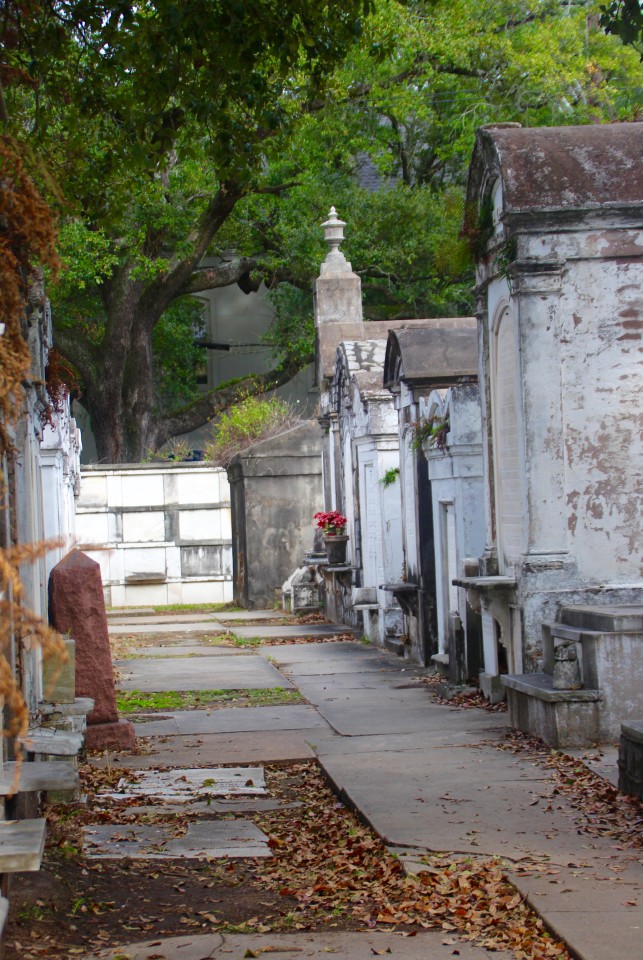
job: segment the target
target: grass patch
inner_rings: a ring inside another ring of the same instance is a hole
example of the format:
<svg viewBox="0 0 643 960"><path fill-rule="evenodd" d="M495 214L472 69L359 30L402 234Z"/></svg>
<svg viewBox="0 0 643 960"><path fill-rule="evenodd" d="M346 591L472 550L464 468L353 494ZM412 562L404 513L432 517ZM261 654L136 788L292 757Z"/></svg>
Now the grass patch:
<svg viewBox="0 0 643 960"><path fill-rule="evenodd" d="M161 614L166 613L183 612L187 613L192 612L217 613L218 612L238 612L243 610L243 608L231 602L219 603L174 604L157 606L153 604L152 609L157 613Z"/></svg>
<svg viewBox="0 0 643 960"><path fill-rule="evenodd" d="M117 707L120 713L160 712L195 709L228 705L241 706L258 706L288 704L306 702L298 690L276 687L263 689L180 691L146 692L136 691L118 691L116 697Z"/></svg>
<svg viewBox="0 0 643 960"><path fill-rule="evenodd" d="M233 641L233 645L236 647L256 647L262 644L265 641L261 638L257 637L251 637L245 638L236 636L232 633Z"/></svg>

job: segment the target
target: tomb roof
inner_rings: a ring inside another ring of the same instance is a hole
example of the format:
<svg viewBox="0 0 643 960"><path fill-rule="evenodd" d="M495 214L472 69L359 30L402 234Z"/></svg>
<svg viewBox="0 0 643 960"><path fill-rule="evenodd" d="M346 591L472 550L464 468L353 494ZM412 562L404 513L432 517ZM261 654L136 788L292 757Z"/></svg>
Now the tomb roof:
<svg viewBox="0 0 643 960"><path fill-rule="evenodd" d="M503 207L505 214L643 204L643 122L542 128L522 128L516 124L489 125L478 130L469 173L468 202L478 204L481 192L485 194L499 175L502 181Z"/></svg>
<svg viewBox="0 0 643 960"><path fill-rule="evenodd" d="M336 357L336 379L343 375L357 385L361 397L372 396L384 393L382 379L386 349L386 339L381 339L344 341L338 346Z"/></svg>
<svg viewBox="0 0 643 960"><path fill-rule="evenodd" d="M383 374L384 385L389 388L403 380L407 383L418 385L447 386L460 382L477 378L478 364L478 348L477 321L474 317L434 318L389 332Z"/></svg>

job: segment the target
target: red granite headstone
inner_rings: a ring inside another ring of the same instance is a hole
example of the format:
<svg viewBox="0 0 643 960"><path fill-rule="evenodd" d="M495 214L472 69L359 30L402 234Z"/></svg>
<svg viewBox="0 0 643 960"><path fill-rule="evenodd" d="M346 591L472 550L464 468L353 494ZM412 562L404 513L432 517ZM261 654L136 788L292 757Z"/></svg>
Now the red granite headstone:
<svg viewBox="0 0 643 960"><path fill-rule="evenodd" d="M115 697L115 686L101 574L99 564L78 550L72 550L51 571L49 582L49 616L51 624L61 633L68 633L76 642L75 652L76 668L75 688L77 697L92 697L95 705L87 720L88 724L86 736L87 746L92 749L128 749L134 746L135 738L133 724L118 719Z"/></svg>

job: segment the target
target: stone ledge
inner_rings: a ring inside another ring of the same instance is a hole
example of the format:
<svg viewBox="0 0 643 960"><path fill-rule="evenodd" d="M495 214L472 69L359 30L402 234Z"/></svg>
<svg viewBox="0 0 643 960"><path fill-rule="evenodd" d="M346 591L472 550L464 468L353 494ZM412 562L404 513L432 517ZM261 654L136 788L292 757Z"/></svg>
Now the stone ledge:
<svg viewBox="0 0 643 960"><path fill-rule="evenodd" d="M59 714L66 717L79 716L85 716L94 710L94 699L86 697L85 698L76 698L73 702L67 703L41 702L38 708L41 715L48 717L55 714Z"/></svg>
<svg viewBox="0 0 643 960"><path fill-rule="evenodd" d="M602 699L600 690L591 689L569 690L558 690L553 688L553 680L551 675L544 673L533 673L535 674L503 675L499 678L505 687L549 703L597 702Z"/></svg>
<svg viewBox="0 0 643 960"><path fill-rule="evenodd" d="M602 605L575 605L563 606L559 616L560 622L567 626L603 633L639 633L643 631L643 604L621 605L616 604L612 606L604 604Z"/></svg>
<svg viewBox="0 0 643 960"><path fill-rule="evenodd" d="M0 873L32 872L39 871L43 852L45 840L46 821L42 818L18 821L0 821Z"/></svg>
<svg viewBox="0 0 643 960"><path fill-rule="evenodd" d="M24 762L19 765L15 762L5 762L0 777L0 796L13 796L13 782L18 766L20 766L19 779L16 792L20 793L48 791L75 790L79 784L79 775L77 770L72 764L61 761L38 761L34 762Z"/></svg>
<svg viewBox="0 0 643 960"><path fill-rule="evenodd" d="M405 646L404 642L396 638L386 637L384 640L384 648L400 657L405 657Z"/></svg>
<svg viewBox="0 0 643 960"><path fill-rule="evenodd" d="M635 742L643 744L643 720L641 721L632 721L621 723L621 735Z"/></svg>
<svg viewBox="0 0 643 960"><path fill-rule="evenodd" d="M85 740L81 734L64 731L60 731L49 728L41 728L28 731L27 735L19 740L27 753L53 756L76 757L81 751Z"/></svg>
<svg viewBox="0 0 643 960"><path fill-rule="evenodd" d="M510 723L512 727L530 735L539 737L555 748L588 746L600 742L600 727L599 716L601 693L597 690L554 690L551 675L539 674L501 676L501 681L507 693Z"/></svg>

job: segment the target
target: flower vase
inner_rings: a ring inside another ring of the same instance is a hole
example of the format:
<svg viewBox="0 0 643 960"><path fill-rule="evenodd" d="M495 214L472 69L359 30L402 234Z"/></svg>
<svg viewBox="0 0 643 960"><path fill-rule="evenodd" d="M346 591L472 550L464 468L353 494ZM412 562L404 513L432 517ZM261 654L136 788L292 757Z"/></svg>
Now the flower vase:
<svg viewBox="0 0 643 960"><path fill-rule="evenodd" d="M346 551L349 538L347 535L336 535L332 536L323 537L327 557L329 565L334 566L346 564Z"/></svg>

